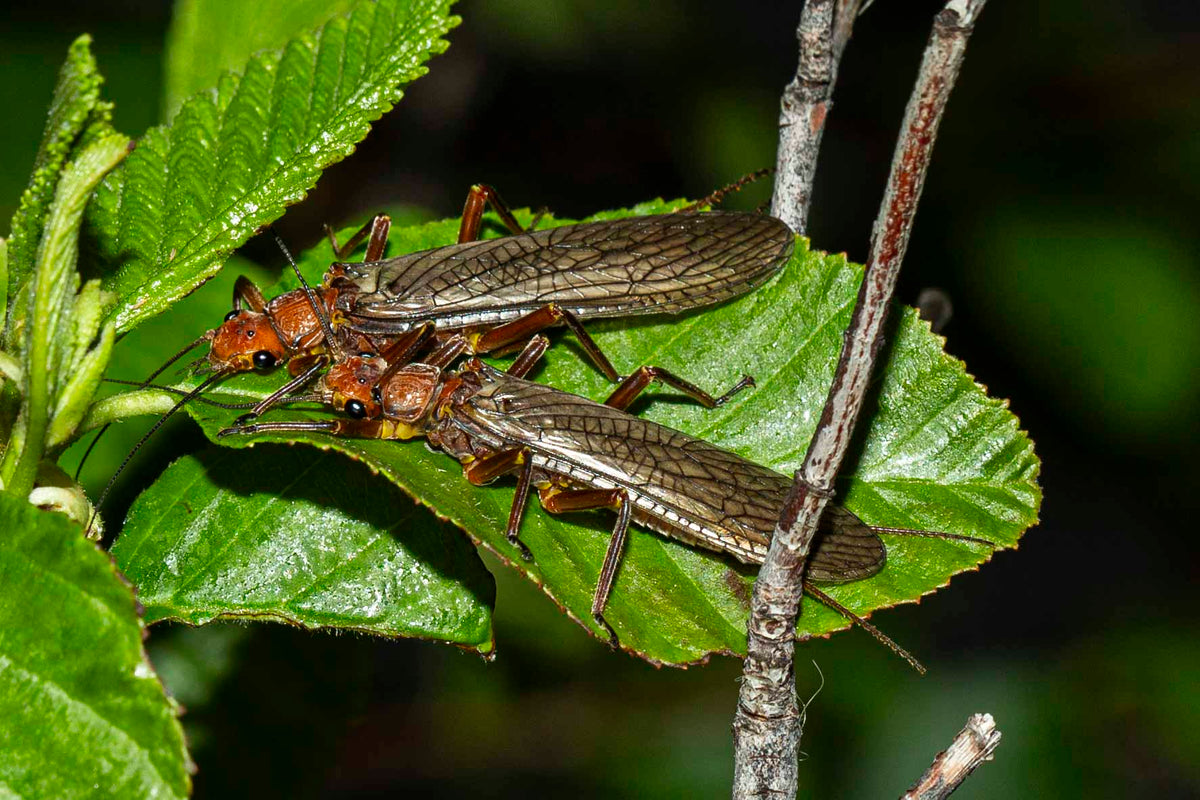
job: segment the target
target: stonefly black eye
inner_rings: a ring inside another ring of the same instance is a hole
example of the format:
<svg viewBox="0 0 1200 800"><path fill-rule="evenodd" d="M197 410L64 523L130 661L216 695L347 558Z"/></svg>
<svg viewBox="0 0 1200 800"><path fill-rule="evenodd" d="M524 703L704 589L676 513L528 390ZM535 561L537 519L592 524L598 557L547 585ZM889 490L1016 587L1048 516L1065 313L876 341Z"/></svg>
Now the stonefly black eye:
<svg viewBox="0 0 1200 800"><path fill-rule="evenodd" d="M360 401L356 399L348 400L345 406L345 410L348 415L355 419L362 419L366 417L367 413L365 405Z"/></svg>
<svg viewBox="0 0 1200 800"><path fill-rule="evenodd" d="M235 309L227 313L224 318L224 321L230 321L236 318L240 313L240 311Z"/></svg>
<svg viewBox="0 0 1200 800"><path fill-rule="evenodd" d="M276 366L278 362L275 356L271 353L267 351L257 351L253 356L253 362L256 369L268 369Z"/></svg>

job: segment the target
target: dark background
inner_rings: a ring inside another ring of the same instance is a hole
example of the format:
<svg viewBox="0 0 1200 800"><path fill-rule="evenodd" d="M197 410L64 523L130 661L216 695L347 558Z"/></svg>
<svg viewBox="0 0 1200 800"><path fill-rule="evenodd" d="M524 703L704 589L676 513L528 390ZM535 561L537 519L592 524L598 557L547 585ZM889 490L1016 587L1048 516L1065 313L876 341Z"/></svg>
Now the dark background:
<svg viewBox="0 0 1200 800"><path fill-rule="evenodd" d="M923 287L941 286L955 301L947 346L995 396L1008 397L1044 461L1042 522L1012 551L919 604L879 614L874 620L931 667L923 679L859 631L801 646L797 660L801 693L825 686L809 709L801 777L805 796L896 796L974 711L991 711L1005 734L995 762L982 768L959 796L1193 797L1200 789L1200 748L1191 737L1200 700L1195 592L1200 308L1197 197L1200 192L1200 7L1193 3L1064 0L1048 3L995 1L983 13L940 135L898 295L911 304ZM276 626L155 629L151 651L172 690L191 708L185 720L198 764L197 796L374 797L406 790L482 796L724 796L731 778L731 720L741 663L721 658L702 668L660 671L610 652L560 615L530 586L489 561L498 577L496 662L430 644L308 634ZM323 222L345 223L384 207L410 206L432 216L454 216L471 182L490 181L511 201L574 217L655 197L698 196L774 160L779 93L795 70L798 3L491 0L461 3L451 46L351 158L327 171L316 190L277 227L298 248L313 242ZM73 37L90 30L120 130L135 135L159 119L162 44L170 5L129 0L10 8L1 34L0 218L9 218L28 174L57 69ZM937 3L879 0L860 20L843 63L820 162L810 229L815 246L863 260L895 135ZM117 490L118 512L184 442L201 445L186 421ZM135 432L125 431L84 473L95 492ZM252 241L244 254L275 269L279 257L270 245ZM122 342L125 369L137 373L139 339ZM766 186L737 202L752 206L766 199Z"/></svg>

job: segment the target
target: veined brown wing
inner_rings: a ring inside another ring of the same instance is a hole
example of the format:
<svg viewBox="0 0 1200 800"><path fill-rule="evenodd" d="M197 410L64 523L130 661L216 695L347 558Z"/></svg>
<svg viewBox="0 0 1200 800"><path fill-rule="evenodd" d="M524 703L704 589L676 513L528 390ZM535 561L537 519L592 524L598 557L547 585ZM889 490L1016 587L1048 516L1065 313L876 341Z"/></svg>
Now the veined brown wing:
<svg viewBox="0 0 1200 800"><path fill-rule="evenodd" d="M539 384L518 379L484 367L484 388L464 405L461 422L497 446L528 446L537 465L592 487L629 489L649 526L715 550L727 552L748 563L761 563L792 479L697 438L592 401ZM823 516L822 527L808 563L806 577L817 582L848 582L868 577L884 567L886 551L878 535L848 510L830 505Z"/></svg>
<svg viewBox="0 0 1200 800"><path fill-rule="evenodd" d="M673 313L719 302L755 289L778 271L791 255L795 237L783 222L764 215L718 211L702 213L657 215L569 225L502 238L448 246L363 265L344 265L360 293L348 311L352 327L365 332L400 332L429 319L445 329L509 321L554 301L580 317L608 317L634 314Z"/></svg>

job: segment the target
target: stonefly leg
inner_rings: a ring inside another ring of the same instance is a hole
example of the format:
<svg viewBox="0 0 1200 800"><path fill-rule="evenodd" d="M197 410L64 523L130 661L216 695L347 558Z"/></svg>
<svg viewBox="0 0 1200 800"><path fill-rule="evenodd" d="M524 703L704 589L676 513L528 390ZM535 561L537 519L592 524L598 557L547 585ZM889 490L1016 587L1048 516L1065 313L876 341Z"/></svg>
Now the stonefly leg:
<svg viewBox="0 0 1200 800"><path fill-rule="evenodd" d="M564 489L553 485L539 491L539 498L544 508L550 513L559 514L567 512L608 508L616 511L617 515L594 593L591 611L594 621L605 630L613 647L619 646L619 640L614 630L604 617L603 612L608 602L623 555L631 517L631 508L627 493L620 489L603 490L591 489Z"/></svg>

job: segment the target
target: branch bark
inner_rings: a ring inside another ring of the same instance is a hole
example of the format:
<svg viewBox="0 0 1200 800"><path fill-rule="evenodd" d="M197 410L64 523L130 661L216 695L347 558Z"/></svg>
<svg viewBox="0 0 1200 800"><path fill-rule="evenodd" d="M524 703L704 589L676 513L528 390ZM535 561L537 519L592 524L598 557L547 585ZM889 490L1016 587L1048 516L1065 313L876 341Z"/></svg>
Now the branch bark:
<svg viewBox="0 0 1200 800"><path fill-rule="evenodd" d="M841 58L852 32L862 0L808 0L804 6L797 32L800 45L800 55L796 75L785 89L781 100L780 133L772 207L772 214L786 222L795 232L805 236L819 149L825 122L832 107L832 95Z"/></svg>
<svg viewBox="0 0 1200 800"><path fill-rule="evenodd" d="M937 15L912 96L908 104L887 187L875 225L864 278L826 404L803 463L785 503L766 558L755 584L748 627L748 650L734 723L735 763L733 798L794 797L797 785L797 754L801 733L793 673L794 637L803 589L804 566L825 505L833 492L833 481L845 456L882 340L882 331L910 233L940 119L963 60L968 37L986 0L953 0ZM787 128L780 149L788 145Z"/></svg>
<svg viewBox="0 0 1200 800"><path fill-rule="evenodd" d="M836 74L836 61L834 53L833 24L835 0L807 0L803 7L797 32L800 54L796 75L783 92L779 122L780 136L776 168L776 178L771 206L772 214L781 219L798 234L805 235L819 147L831 101L832 90Z"/></svg>
<svg viewBox="0 0 1200 800"><path fill-rule="evenodd" d="M957 735L949 747L936 756L931 765L916 783L902 796L900 800L944 800L982 763L990 760L1001 739L1001 732L996 730L994 720L990 714L975 714L969 718L966 725Z"/></svg>

